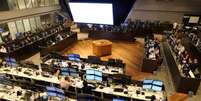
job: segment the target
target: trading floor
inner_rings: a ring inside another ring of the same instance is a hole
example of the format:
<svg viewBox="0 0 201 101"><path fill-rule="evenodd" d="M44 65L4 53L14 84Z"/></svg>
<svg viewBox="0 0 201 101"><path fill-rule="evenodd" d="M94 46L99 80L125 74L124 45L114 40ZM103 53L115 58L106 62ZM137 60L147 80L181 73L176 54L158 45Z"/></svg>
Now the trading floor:
<svg viewBox="0 0 201 101"><path fill-rule="evenodd" d="M0 0L0 101L200 101L201 95L201 17L200 13L201 5L201 0L102 0Z"/></svg>

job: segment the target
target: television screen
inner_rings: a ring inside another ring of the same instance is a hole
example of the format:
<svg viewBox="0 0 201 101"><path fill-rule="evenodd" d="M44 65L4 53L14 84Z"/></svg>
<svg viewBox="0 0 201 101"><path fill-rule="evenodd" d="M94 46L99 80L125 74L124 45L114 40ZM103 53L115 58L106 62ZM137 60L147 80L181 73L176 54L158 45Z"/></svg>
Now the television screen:
<svg viewBox="0 0 201 101"><path fill-rule="evenodd" d="M93 75L86 75L86 79L89 80L94 80L95 78L95 76Z"/></svg>
<svg viewBox="0 0 201 101"><path fill-rule="evenodd" d="M89 70L86 70L86 74L94 74L94 70L91 69L87 69Z"/></svg>
<svg viewBox="0 0 201 101"><path fill-rule="evenodd" d="M151 89L152 85L148 84L150 85L143 85L143 89Z"/></svg>
<svg viewBox="0 0 201 101"><path fill-rule="evenodd" d="M78 3L70 2L69 4L70 8L74 21L74 22L83 23L102 24L114 25L113 24L113 5L110 3Z"/></svg>
<svg viewBox="0 0 201 101"><path fill-rule="evenodd" d="M95 76L95 80L98 81L102 81L102 77L98 76Z"/></svg>
<svg viewBox="0 0 201 101"><path fill-rule="evenodd" d="M144 79L143 84L152 84L153 80L145 80Z"/></svg>
<svg viewBox="0 0 201 101"><path fill-rule="evenodd" d="M98 71L95 70L94 73L95 75L103 77L102 76L102 72Z"/></svg>
<svg viewBox="0 0 201 101"><path fill-rule="evenodd" d="M157 91L162 91L162 87L153 85L152 88L152 90Z"/></svg>
<svg viewBox="0 0 201 101"><path fill-rule="evenodd" d="M163 82L158 80L154 80L153 83L153 85L162 86L163 84Z"/></svg>

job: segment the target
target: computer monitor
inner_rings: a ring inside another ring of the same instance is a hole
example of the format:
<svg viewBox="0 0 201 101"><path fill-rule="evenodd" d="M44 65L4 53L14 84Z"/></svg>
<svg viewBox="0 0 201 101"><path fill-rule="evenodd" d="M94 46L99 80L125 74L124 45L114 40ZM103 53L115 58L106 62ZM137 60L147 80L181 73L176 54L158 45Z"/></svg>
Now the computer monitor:
<svg viewBox="0 0 201 101"><path fill-rule="evenodd" d="M94 80L95 78L95 76L93 75L86 75L86 80Z"/></svg>
<svg viewBox="0 0 201 101"><path fill-rule="evenodd" d="M94 74L95 71L93 69L89 69L87 70L86 71L87 76L89 74L95 75Z"/></svg>
<svg viewBox="0 0 201 101"><path fill-rule="evenodd" d="M145 80L144 79L143 84L152 84L153 80Z"/></svg>
<svg viewBox="0 0 201 101"><path fill-rule="evenodd" d="M53 92L52 92L47 92L48 97L49 96L54 96L52 97L57 96L57 93Z"/></svg>
<svg viewBox="0 0 201 101"><path fill-rule="evenodd" d="M69 68L70 73L73 73L71 72L75 73L78 71L74 68Z"/></svg>
<svg viewBox="0 0 201 101"><path fill-rule="evenodd" d="M54 87L46 87L47 91L56 91L56 88Z"/></svg>
<svg viewBox="0 0 201 101"><path fill-rule="evenodd" d="M153 85L162 86L163 85L163 81L158 80L154 80L153 83Z"/></svg>
<svg viewBox="0 0 201 101"><path fill-rule="evenodd" d="M78 77L78 73L70 73L70 76L74 77Z"/></svg>
<svg viewBox="0 0 201 101"><path fill-rule="evenodd" d="M162 87L153 85L152 88L152 90L157 91L162 91Z"/></svg>
<svg viewBox="0 0 201 101"><path fill-rule="evenodd" d="M102 82L102 77L98 76L95 76L95 80L98 81Z"/></svg>
<svg viewBox="0 0 201 101"><path fill-rule="evenodd" d="M113 99L112 101L127 101L123 99L114 98Z"/></svg>
<svg viewBox="0 0 201 101"><path fill-rule="evenodd" d="M145 89L151 89L152 87L152 85L150 84L145 84L145 86L144 84L142 88Z"/></svg>
<svg viewBox="0 0 201 101"><path fill-rule="evenodd" d="M58 88L55 88L56 92L64 95L65 94L63 90Z"/></svg>
<svg viewBox="0 0 201 101"><path fill-rule="evenodd" d="M65 95L63 94L57 94L58 97L62 99L65 99Z"/></svg>
<svg viewBox="0 0 201 101"><path fill-rule="evenodd" d="M64 67L63 66L60 70L62 71L60 72L68 72L70 70L68 68Z"/></svg>
<svg viewBox="0 0 201 101"><path fill-rule="evenodd" d="M69 76L69 72L61 72L61 75L64 76Z"/></svg>
<svg viewBox="0 0 201 101"><path fill-rule="evenodd" d="M94 73L96 76L101 76L102 78L102 72L95 70Z"/></svg>

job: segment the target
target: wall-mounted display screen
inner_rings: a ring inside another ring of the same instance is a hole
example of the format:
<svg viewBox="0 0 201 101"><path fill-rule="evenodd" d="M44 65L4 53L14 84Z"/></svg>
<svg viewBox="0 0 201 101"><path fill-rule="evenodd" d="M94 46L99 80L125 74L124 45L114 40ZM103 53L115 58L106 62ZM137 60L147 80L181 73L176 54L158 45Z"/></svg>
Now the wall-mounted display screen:
<svg viewBox="0 0 201 101"><path fill-rule="evenodd" d="M69 4L70 8L74 21L74 22L83 23L102 24L114 25L113 24L113 5L109 3L78 3L70 2Z"/></svg>
<svg viewBox="0 0 201 101"><path fill-rule="evenodd" d="M199 16L191 16L189 20L189 23L198 23L200 18Z"/></svg>

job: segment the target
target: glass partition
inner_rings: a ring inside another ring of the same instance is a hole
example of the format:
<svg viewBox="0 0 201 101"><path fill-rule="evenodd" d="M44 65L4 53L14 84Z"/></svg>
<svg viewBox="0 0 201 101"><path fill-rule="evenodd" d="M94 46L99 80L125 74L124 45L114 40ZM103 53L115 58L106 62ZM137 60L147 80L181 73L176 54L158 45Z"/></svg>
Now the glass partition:
<svg viewBox="0 0 201 101"><path fill-rule="evenodd" d="M18 2L19 9L25 9L26 8L25 1L23 0L17 0Z"/></svg>
<svg viewBox="0 0 201 101"><path fill-rule="evenodd" d="M31 29L29 21L29 19L23 19L23 20L25 31L26 32L30 31Z"/></svg>

